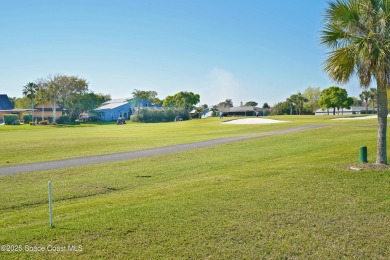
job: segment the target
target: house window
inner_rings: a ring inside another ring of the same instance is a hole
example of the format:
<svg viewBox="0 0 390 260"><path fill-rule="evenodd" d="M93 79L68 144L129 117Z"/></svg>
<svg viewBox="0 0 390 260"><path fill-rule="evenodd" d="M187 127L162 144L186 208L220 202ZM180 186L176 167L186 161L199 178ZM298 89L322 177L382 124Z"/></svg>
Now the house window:
<svg viewBox="0 0 390 260"><path fill-rule="evenodd" d="M111 113L111 118L113 121L114 117L114 113Z"/></svg>

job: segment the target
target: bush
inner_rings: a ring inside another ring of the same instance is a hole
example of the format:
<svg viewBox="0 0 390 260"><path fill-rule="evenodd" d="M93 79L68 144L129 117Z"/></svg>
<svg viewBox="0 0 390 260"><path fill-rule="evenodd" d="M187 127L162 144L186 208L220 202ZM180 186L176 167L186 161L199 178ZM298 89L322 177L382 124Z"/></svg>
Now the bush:
<svg viewBox="0 0 390 260"><path fill-rule="evenodd" d="M57 121L58 124L65 124L71 122L70 118L67 116L62 116L58 118Z"/></svg>
<svg viewBox="0 0 390 260"><path fill-rule="evenodd" d="M25 124L29 124L32 120L32 115L30 114L23 114L23 120Z"/></svg>
<svg viewBox="0 0 390 260"><path fill-rule="evenodd" d="M187 110L184 109L180 110L176 110L170 109L165 111L153 110L143 110L142 113L142 118L140 118L140 121L147 123L166 122L173 122L177 116L181 117L184 121L189 119L189 115Z"/></svg>
<svg viewBox="0 0 390 260"><path fill-rule="evenodd" d="M51 123L47 120L42 120L44 121L40 121L39 124L42 125L48 125Z"/></svg>
<svg viewBox="0 0 390 260"><path fill-rule="evenodd" d="M19 117L18 115L12 114L4 114L3 117L3 122L7 125L18 125L20 124Z"/></svg>
<svg viewBox="0 0 390 260"><path fill-rule="evenodd" d="M142 115L131 115L130 117L130 121L133 122L141 122L142 120Z"/></svg>

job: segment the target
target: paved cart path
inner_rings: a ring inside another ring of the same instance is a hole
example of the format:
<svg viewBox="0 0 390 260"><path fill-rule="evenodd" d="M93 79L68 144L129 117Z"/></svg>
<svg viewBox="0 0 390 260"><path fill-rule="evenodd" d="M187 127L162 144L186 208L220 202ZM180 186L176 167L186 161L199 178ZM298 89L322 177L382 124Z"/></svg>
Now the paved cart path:
<svg viewBox="0 0 390 260"><path fill-rule="evenodd" d="M254 135L223 138L192 143L175 145L141 150L100 155L66 159L17 165L11 166L0 167L0 176L2 176L39 171L59 169L70 167L98 164L118 161L129 160L154 156L191 150L206 147L246 140L258 138L278 135L297 132L322 127L329 125L307 125L278 131Z"/></svg>

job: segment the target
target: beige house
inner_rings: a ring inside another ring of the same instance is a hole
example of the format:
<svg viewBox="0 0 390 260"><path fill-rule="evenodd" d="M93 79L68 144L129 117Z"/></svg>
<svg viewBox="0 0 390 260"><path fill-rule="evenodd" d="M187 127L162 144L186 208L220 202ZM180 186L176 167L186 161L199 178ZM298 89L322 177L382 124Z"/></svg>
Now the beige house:
<svg viewBox="0 0 390 260"><path fill-rule="evenodd" d="M34 106L34 118L41 119L43 118L46 119L50 117L53 118L53 110L51 105L50 102L47 102L43 103L39 103ZM57 119L62 116L64 111L63 107L57 104L56 111L56 117Z"/></svg>

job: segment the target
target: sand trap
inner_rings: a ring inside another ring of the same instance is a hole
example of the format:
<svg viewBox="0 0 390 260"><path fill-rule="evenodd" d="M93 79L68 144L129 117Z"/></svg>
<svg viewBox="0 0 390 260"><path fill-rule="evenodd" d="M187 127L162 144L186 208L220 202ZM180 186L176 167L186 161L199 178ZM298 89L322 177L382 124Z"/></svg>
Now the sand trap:
<svg viewBox="0 0 390 260"><path fill-rule="evenodd" d="M376 119L377 117L377 115L373 115L371 116L355 117L338 118L332 119L333 120L361 120L372 119ZM390 115L387 116L390 117Z"/></svg>
<svg viewBox="0 0 390 260"><path fill-rule="evenodd" d="M247 118L243 119L237 119L221 123L224 124L266 124L281 123L286 122L288 121L283 121L270 119L260 118Z"/></svg>

